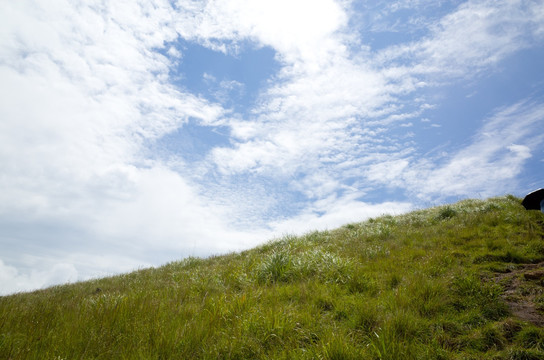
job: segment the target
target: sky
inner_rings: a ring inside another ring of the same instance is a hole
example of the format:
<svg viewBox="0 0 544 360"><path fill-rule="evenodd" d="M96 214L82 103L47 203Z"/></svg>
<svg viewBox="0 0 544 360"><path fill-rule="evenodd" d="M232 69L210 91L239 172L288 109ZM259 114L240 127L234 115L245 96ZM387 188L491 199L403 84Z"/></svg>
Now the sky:
<svg viewBox="0 0 544 360"><path fill-rule="evenodd" d="M39 0L0 1L0 295L106 276L162 264L192 256L204 257L249 249L281 236L324 230L386 214L393 215L470 198L482 199L510 194L521 197L544 184L544 0L250 0L115 0Z"/></svg>

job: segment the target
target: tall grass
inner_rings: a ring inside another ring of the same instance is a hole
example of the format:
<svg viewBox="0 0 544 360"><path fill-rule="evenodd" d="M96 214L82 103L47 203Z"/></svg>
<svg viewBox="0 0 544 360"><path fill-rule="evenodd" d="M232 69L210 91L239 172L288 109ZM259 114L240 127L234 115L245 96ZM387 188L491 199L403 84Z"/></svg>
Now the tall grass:
<svg viewBox="0 0 544 360"><path fill-rule="evenodd" d="M544 359L544 330L512 316L504 299L505 287L494 279L496 274L544 261L543 214L525 211L517 198L509 196L484 201L470 200L393 217L386 216L348 225L335 230L286 237L245 252L202 259L194 258L118 276L56 287L30 293L0 297L0 359L314 359ZM537 304L544 304L542 286L531 287Z"/></svg>

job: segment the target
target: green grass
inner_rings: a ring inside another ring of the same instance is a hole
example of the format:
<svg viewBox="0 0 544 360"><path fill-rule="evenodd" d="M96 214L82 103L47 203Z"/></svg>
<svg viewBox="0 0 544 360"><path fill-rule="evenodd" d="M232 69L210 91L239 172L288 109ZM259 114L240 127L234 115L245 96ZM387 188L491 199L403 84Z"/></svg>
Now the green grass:
<svg viewBox="0 0 544 360"><path fill-rule="evenodd" d="M393 217L386 216L344 226L336 230L310 233L299 237L289 236L248 251L205 259L191 258L163 266L113 277L60 286L33 292L0 297L0 359L375 359L544 359L544 330L513 315L505 300L505 287L498 276L544 260L544 215L536 211L525 211L516 197L507 196L484 201L470 200ZM533 281L530 290L541 315L544 308L544 286Z"/></svg>

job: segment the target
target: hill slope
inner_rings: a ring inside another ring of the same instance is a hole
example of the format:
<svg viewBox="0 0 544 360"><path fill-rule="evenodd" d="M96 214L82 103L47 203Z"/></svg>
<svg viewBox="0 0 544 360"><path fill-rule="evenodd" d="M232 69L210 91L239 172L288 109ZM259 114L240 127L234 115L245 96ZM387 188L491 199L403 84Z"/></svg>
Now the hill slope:
<svg viewBox="0 0 544 360"><path fill-rule="evenodd" d="M142 270L128 274L0 298L0 359L92 359L131 358L152 359L254 359L544 359L543 311L544 307L544 215L536 211L525 211L516 197L508 196L484 201L470 200L395 217L387 216L345 226L336 230L310 233L299 237L287 237L241 253L202 259L191 258L155 269Z"/></svg>

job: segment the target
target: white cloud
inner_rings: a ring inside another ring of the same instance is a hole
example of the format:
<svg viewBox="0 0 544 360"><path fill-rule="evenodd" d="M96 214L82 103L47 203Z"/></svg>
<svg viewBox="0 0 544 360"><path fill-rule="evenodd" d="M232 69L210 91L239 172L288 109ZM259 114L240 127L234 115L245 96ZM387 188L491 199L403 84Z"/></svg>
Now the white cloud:
<svg viewBox="0 0 544 360"><path fill-rule="evenodd" d="M495 65L507 56L528 46L536 40L541 42L542 38L540 27L544 18L541 10L542 2L538 0L526 2L520 0L510 1L480 1L476 0L464 2L453 12L444 17L432 27L432 32L427 38L407 45L401 45L387 48L379 53L378 60L384 63L409 63L413 66L400 65L399 70L415 75L419 74L426 75L434 74L465 77L487 67Z"/></svg>
<svg viewBox="0 0 544 360"><path fill-rule="evenodd" d="M252 243L264 240L261 233L253 232L248 229L245 233L234 231L229 222L230 209L219 202L215 202L210 199L201 198L197 187L191 185L174 171L157 165L149 169L139 169L135 175L134 190L130 200L109 202L97 221L100 237L116 239L127 246L134 243L142 247L150 247L157 246L164 250L169 249L188 256L194 246L205 249L211 253L220 253L225 251L245 248Z"/></svg>
<svg viewBox="0 0 544 360"><path fill-rule="evenodd" d="M71 282L78 280L78 272L72 264L64 263L55 263L52 267L38 271L34 270L27 274L19 272L17 268L7 265L0 259L0 296L10 294L16 292L20 292L38 289L55 284Z"/></svg>
<svg viewBox="0 0 544 360"><path fill-rule="evenodd" d="M442 165L436 166L432 159L412 162L402 176L400 181L405 183L406 187L424 199L431 197L466 196L473 194L479 194L484 197L506 192L516 188L515 184L524 164L531 156L531 148L535 148L541 144L544 140L542 124L544 124L544 104L525 102L521 102L499 110L488 119L469 145L457 151L448 158Z"/></svg>
<svg viewBox="0 0 544 360"><path fill-rule="evenodd" d="M365 141L372 143L377 139L364 134L373 128L378 131L375 126L369 128L366 123L373 119L390 115L396 108L392 105L388 108L395 95L404 91L405 84L401 85L402 89L392 86L383 75L363 63L356 63L348 59L339 59L333 61L316 73L308 72L290 74L268 90L262 97L262 105L256 111L256 116L251 123L232 121L233 133L238 135L240 141L229 147L216 148L212 152L212 158L224 173L236 173L247 171L262 173L290 174L299 171L315 171L315 167L323 163L336 164L347 161L354 156L360 156L361 146L366 146ZM401 121L416 114L408 116L388 117L376 123Z"/></svg>
<svg viewBox="0 0 544 360"><path fill-rule="evenodd" d="M366 176L369 180L379 182L383 182L391 186L402 186L402 182L403 174L409 168L410 164L409 160L405 159L397 159L384 161L369 165Z"/></svg>
<svg viewBox="0 0 544 360"><path fill-rule="evenodd" d="M21 188L20 184L28 183L28 191L45 195L42 186L58 195L62 192L77 192L79 188L109 181L111 172L142 161L140 146L143 140L157 137L180 126L191 116L210 123L221 114L221 108L186 93L181 93L167 82L168 60L152 50L176 36L175 31L166 25L170 16L165 4L153 6L119 2L105 6L90 4L77 7L59 1L40 8L34 4L22 2L1 4L11 21L2 25L7 41L1 43L3 56L0 71L3 80L0 103L2 122L0 153L4 170L8 175L2 179L11 183L7 187ZM140 21L144 13L146 21ZM33 198L31 194L22 198Z"/></svg>
<svg viewBox="0 0 544 360"><path fill-rule="evenodd" d="M342 7L336 2L332 0L305 0L293 2L286 0L258 0L249 2L238 0L214 0L203 3L198 3L190 1L178 1L177 6L182 9L176 24L178 32L185 38L200 40L217 49L228 51L211 40L233 40L237 41L251 39L261 44L271 46L279 52L284 62L291 63L305 61L313 63L329 58L328 53L336 50L339 45L332 35L347 23L347 16Z"/></svg>
<svg viewBox="0 0 544 360"><path fill-rule="evenodd" d="M298 215L282 221L276 221L271 224L277 234L300 234L314 230L322 230L333 229L350 222L359 222L372 217L376 217L388 214L391 215L396 215L404 213L413 209L413 205L409 203L397 202L387 202L372 204L356 200L354 194L340 198L332 197L320 200Z"/></svg>
<svg viewBox="0 0 544 360"><path fill-rule="evenodd" d="M532 157L531 150L528 146L522 145L513 144L509 146L506 148L516 155L516 158L521 159L527 159L531 157Z"/></svg>

